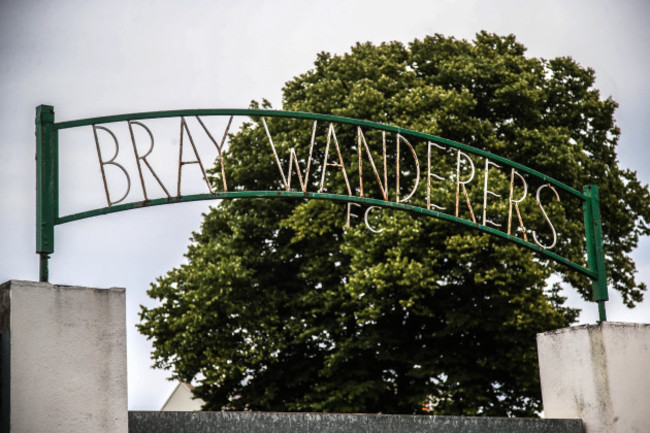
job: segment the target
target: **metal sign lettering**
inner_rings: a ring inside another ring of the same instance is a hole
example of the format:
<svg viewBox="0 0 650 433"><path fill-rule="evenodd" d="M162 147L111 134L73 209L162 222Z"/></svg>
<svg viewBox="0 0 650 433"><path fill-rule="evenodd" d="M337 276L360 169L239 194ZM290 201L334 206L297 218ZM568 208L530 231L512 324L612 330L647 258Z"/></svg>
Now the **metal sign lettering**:
<svg viewBox="0 0 650 433"><path fill-rule="evenodd" d="M283 197L321 199L347 203L345 225L349 227L353 218L360 218L371 232L380 233L384 230L369 220L370 214L384 208L403 210L465 225L526 247L587 276L593 281L593 300L598 303L601 321L606 320L604 302L608 299L597 185L587 185L582 192L530 168L474 147L420 132L362 120L309 113L250 109L189 110L128 114L55 123L53 106L38 106L36 120L37 152L37 252L40 256L40 280L48 281L48 256L54 252L54 226L99 215L141 207L200 200L251 197ZM59 131L85 127L95 149L106 203L104 207L63 215L59 215ZM282 190L272 189L257 191L229 191L224 159L229 134L234 116L260 119L257 123L268 140L268 157L276 167ZM561 202L561 195L582 202L587 250L588 268L576 263L554 252L559 235L548 212L549 201ZM176 122L178 153L175 190L167 185L151 161L156 148L156 136L146 121L154 119L169 119ZM295 147L291 147L284 166L266 118L282 118L313 122L303 167ZM198 137L207 138L216 151L221 185L212 185L197 146ZM204 193L183 195L183 172L197 169L204 185ZM544 225L544 234L526 227L522 206L532 199ZM120 151L130 144L119 141L116 129L125 126L128 132L136 173L128 170ZM339 140L341 128L353 128L355 140L356 155L343 155ZM498 222L490 218L490 204L507 198L507 217ZM434 185L438 188L447 184L456 199L444 207L436 195ZM222 132L209 129L204 119L210 116L227 116L227 124ZM497 175L509 177L509 191L494 192L490 181ZM337 171L347 194L333 194L326 191L337 189L329 182ZM470 198L469 189L478 186L483 190L480 208ZM138 183L144 200L128 202L133 186ZM157 186L164 196L152 198L145 179ZM455 169L447 173L441 172L440 158L447 158ZM414 143L425 143L426 157L422 165ZM316 148L323 156L318 165L320 173L315 172L312 165ZM345 162L358 158L357 173L351 173ZM378 143L367 138L371 131L376 139L381 134L381 152L377 151ZM529 193L529 179L535 179L538 186ZM374 188L376 197L366 197L369 185ZM421 203L414 203L417 192L426 199ZM364 175L363 166L372 168L372 173ZM389 174L389 155L395 163ZM376 161L372 149L382 157ZM113 183L106 173L111 170ZM354 188L350 179L357 181Z"/></svg>

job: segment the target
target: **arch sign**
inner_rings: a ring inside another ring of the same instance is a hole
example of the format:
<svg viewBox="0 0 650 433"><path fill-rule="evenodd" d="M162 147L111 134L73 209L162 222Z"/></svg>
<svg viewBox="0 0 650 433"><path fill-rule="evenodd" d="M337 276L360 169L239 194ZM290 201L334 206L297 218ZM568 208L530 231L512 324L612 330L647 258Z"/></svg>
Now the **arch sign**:
<svg viewBox="0 0 650 433"><path fill-rule="evenodd" d="M397 209L453 222L502 238L534 251L589 277L593 283L593 301L598 302L600 321L606 321L605 302L608 298L597 185L587 185L582 192L528 167L474 147L420 132L363 120L311 113L252 109L209 109L154 112L118 115L61 122L55 122L53 106L37 106L36 125L37 165L37 252L40 256L40 281L48 281L48 258L54 251L54 226L99 215L142 207L201 200L245 198L301 198L326 200L347 203L347 226L355 216L374 233L382 230L370 221L368 216L382 208ZM70 129L83 129L85 143L96 150L96 162L103 187L106 206L64 215L59 214L59 132ZM224 151L233 117L254 119L268 140L267 161L277 167L278 183L282 189L248 191L228 189L228 174L224 167ZM554 252L559 236L547 211L552 204L561 206L570 199L580 201L583 208L588 268ZM150 123L162 119L172 122L178 154L173 166L175 189L165 183L153 160L154 134ZM273 118L292 119L308 126L303 135L311 138L300 152L309 156L300 160L292 147L283 165L268 123ZM199 136L216 148L218 181L211 185L195 142ZM338 142L344 134L347 140L354 136L359 164L354 174L347 167ZM183 183L182 172L191 170L200 174L203 193L185 195L181 192ZM435 199L435 183L446 182L455 194L455 202L444 207ZM489 202L507 198L508 216L497 223L489 218ZM524 208L538 212L539 232L525 228L522 212ZM498 175L510 181L509 190L498 194L490 189L490 177ZM482 206L471 203L467 188L469 183L482 187ZM372 185L378 198L364 197L363 165L372 168L372 173L366 172L366 190ZM446 176L436 170L438 158L446 158L453 171ZM339 188L348 194L328 194L328 184L335 177L340 180ZM128 202L129 193L139 182L144 200ZM395 169L391 168L393 188L389 191L387 141ZM206 122L215 117L228 125L218 132ZM418 205L411 203L416 192L426 190L426 201ZM315 147L323 155L316 169L310 171ZM145 179L164 196L151 199ZM120 144L134 151L129 157L120 152ZM426 148L426 155L417 155L413 143L419 143L418 149ZM383 165L375 161L371 147L376 155L383 154ZM126 157L130 158L131 170L127 169ZM535 205L524 207L524 200ZM355 188L351 187L350 179L355 179Z"/></svg>

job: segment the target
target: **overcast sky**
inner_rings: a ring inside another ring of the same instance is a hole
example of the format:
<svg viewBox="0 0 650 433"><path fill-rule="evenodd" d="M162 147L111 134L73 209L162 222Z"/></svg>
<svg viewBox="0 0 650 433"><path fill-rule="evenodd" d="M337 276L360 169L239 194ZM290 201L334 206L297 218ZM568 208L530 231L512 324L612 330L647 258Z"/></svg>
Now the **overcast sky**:
<svg viewBox="0 0 650 433"><path fill-rule="evenodd" d="M54 105L58 121L118 113L187 108L246 108L251 100L265 98L281 109L281 88L286 81L311 68L318 52L345 53L356 41L408 41L437 33L471 40L479 30L513 35L528 48L528 55L546 58L568 55L597 72L597 87L620 104L615 118L622 131L618 152L622 167L635 169L644 184L650 183L650 151L646 149L650 128L650 86L649 29L650 3L645 0L614 1L594 0L520 1L515 0L341 1L187 1L151 0L71 1L0 0L0 283L10 279L38 280L38 260L34 251L35 191L34 142L34 109L39 104ZM119 286L127 289L129 409L159 409L175 385L165 380L166 373L149 369L150 346L134 329L140 304L152 305L145 292L150 282L181 262L192 230L198 230L207 201L120 213L56 227L56 251L51 261L51 282L99 287ZM609 320L650 322L650 300L631 311L622 307L615 293L608 305ZM635 254L640 279L650 284L650 239L644 238ZM595 306L588 304L580 320L593 324L597 317ZM574 304L583 306L572 293L567 293Z"/></svg>

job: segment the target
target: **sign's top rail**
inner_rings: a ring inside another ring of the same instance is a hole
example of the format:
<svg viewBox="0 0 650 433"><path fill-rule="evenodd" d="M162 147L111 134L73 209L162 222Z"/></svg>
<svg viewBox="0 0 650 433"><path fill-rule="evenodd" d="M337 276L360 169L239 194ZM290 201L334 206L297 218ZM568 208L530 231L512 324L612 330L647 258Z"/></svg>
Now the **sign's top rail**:
<svg viewBox="0 0 650 433"><path fill-rule="evenodd" d="M483 150L458 142L429 134L395 126L363 120L332 115L292 111L269 110L259 109L188 109L182 110L157 111L114 115L59 122L54 124L55 129L59 130L91 125L111 123L126 121L153 119L188 116L227 116L274 117L313 120L353 125L402 134L427 140L465 151L501 163L538 178L559 188L584 201L589 199L587 195L547 175L518 163Z"/></svg>

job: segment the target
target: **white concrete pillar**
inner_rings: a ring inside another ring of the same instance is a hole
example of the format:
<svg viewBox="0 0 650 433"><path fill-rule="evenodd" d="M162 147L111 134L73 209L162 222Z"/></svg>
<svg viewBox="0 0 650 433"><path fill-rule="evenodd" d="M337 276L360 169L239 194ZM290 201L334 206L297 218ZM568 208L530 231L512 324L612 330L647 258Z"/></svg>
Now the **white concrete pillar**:
<svg viewBox="0 0 650 433"><path fill-rule="evenodd" d="M81 433L128 432L125 293L123 288L99 289L20 281L11 281L0 285L0 331L2 337L0 359L1 387L0 400L1 412L0 431L14 433L42 432Z"/></svg>
<svg viewBox="0 0 650 433"><path fill-rule="evenodd" d="M584 325L538 334L537 341L544 412L546 418L579 418L583 421L586 433L650 433L650 324L638 324L605 322L597 325Z"/></svg>

